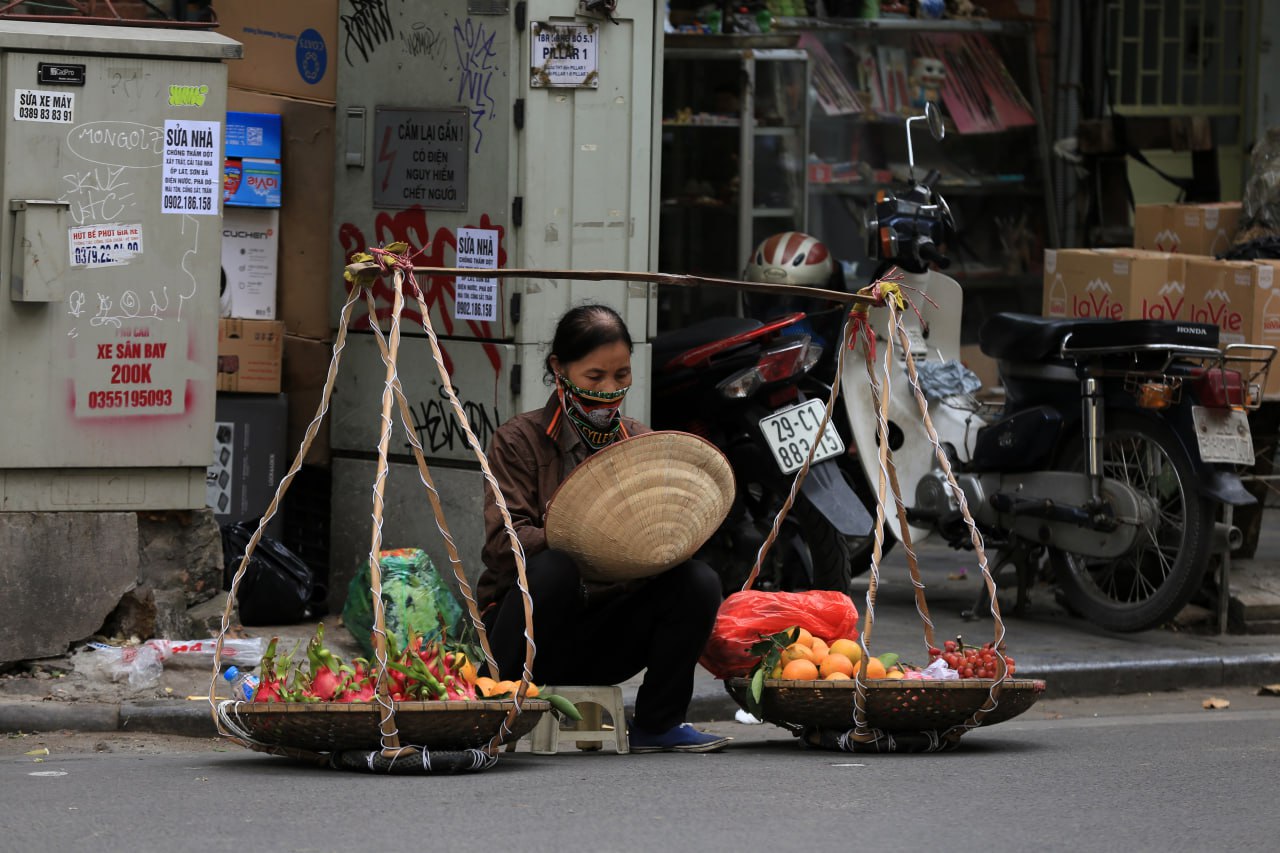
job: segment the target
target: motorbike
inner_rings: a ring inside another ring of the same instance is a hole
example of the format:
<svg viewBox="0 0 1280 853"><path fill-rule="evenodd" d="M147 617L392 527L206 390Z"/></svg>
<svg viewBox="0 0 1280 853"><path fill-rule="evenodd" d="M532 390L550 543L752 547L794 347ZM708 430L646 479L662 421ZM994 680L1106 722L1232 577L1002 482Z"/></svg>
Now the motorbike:
<svg viewBox="0 0 1280 853"><path fill-rule="evenodd" d="M814 589L849 590L851 543L869 537L873 520L834 461L847 449L833 428L817 434L825 409L824 400L806 398L798 383L821 357L823 348L803 331L804 312L794 312L768 322L742 317L715 317L657 336L653 342L652 424L655 428L682 430L702 436L723 451L733 467L738 492L728 517L699 555L720 572L726 594L740 590L813 442L819 443L814 460L754 586L760 589Z"/></svg>
<svg viewBox="0 0 1280 853"><path fill-rule="evenodd" d="M939 269L948 263L940 249L954 225L932 172L900 194L882 193L868 219L872 253L901 270L900 287L914 305L901 313L907 344L879 357L880 388L888 394L887 435L906 507L907 533L914 542L938 535L954 548L971 548L971 533L959 506L964 500L987 548L994 548L992 575L1011 565L1017 580L1017 613L1037 579L1053 583L1067 609L1103 628L1123 632L1146 630L1171 620L1199 589L1212 552L1238 544L1242 534L1228 522L1230 508L1253 503L1236 470L1254 462L1247 412L1258 406L1275 348L1235 344L1220 350L1217 326L1179 321L1066 319L1007 313L992 316L979 331L980 350L997 362L1004 390L1003 405L982 405L964 393L937 392L925 401L939 441L931 441L905 361L906 349L923 374L959 354L962 289ZM879 482L877 400L861 358L848 358L842 378L843 401L855 441L869 483ZM871 309L871 324L882 348L891 342L886 309ZM936 111L926 109L920 118L940 140L943 126ZM886 522L900 538L903 527L890 505ZM943 472L938 455L948 459L955 482Z"/></svg>

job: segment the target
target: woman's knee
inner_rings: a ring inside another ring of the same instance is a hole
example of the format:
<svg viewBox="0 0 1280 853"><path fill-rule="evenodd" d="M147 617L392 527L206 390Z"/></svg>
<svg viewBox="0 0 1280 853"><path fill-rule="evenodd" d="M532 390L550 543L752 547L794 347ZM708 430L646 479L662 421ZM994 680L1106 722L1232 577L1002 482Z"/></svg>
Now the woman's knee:
<svg viewBox="0 0 1280 853"><path fill-rule="evenodd" d="M529 593L534 600L552 601L571 600L576 601L581 598L581 579L579 571L573 560L565 552L554 550L544 550L529 559L526 564L526 571Z"/></svg>
<svg viewBox="0 0 1280 853"><path fill-rule="evenodd" d="M713 619L722 601L722 592L721 581L717 573L707 564L698 560L689 560L667 572L669 582L679 587L679 595L673 595L670 600L681 604L691 614Z"/></svg>

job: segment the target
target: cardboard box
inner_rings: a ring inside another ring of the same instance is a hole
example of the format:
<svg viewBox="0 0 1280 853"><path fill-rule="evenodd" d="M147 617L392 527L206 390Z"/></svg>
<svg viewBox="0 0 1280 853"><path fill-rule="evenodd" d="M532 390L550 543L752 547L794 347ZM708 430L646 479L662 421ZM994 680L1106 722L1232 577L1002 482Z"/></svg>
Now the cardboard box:
<svg viewBox="0 0 1280 853"><path fill-rule="evenodd" d="M1241 218L1241 204L1237 202L1192 205L1164 204L1137 205L1135 214L1134 244L1137 248L1191 255L1215 256L1231 246Z"/></svg>
<svg viewBox="0 0 1280 853"><path fill-rule="evenodd" d="M288 466L285 438L287 402L285 395L231 395L219 393L217 397L215 411L214 460L207 470L207 502L219 524L232 524L259 518L265 513ZM281 528L281 516L277 515L266 529L268 535L278 538Z"/></svg>
<svg viewBox="0 0 1280 853"><path fill-rule="evenodd" d="M242 43L244 47L243 59L228 61L228 85L263 92L332 103L336 99L338 0L217 0L219 33Z"/></svg>
<svg viewBox="0 0 1280 853"><path fill-rule="evenodd" d="M1280 346L1280 261L1223 261L1210 258L1189 258L1187 264L1188 301L1191 320L1218 325L1221 346L1238 343ZM1280 366L1273 366L1264 392L1269 399L1280 395Z"/></svg>
<svg viewBox="0 0 1280 853"><path fill-rule="evenodd" d="M1221 344L1246 343L1280 346L1280 261L1272 260L1244 261L1230 261L1207 258L1189 258L1187 262L1187 294L1191 320L1219 326Z"/></svg>
<svg viewBox="0 0 1280 853"><path fill-rule="evenodd" d="M279 211L275 209L225 208L222 221L223 233L221 256L222 276L221 315L225 317L262 320L275 319L277 306L277 283L279 240Z"/></svg>
<svg viewBox="0 0 1280 853"><path fill-rule="evenodd" d="M1130 249L1111 250L1066 249L1045 251L1043 305L1043 315L1053 317L1093 317L1113 319L1186 319L1185 278L1185 259L1179 255Z"/></svg>
<svg viewBox="0 0 1280 853"><path fill-rule="evenodd" d="M961 363L976 374L983 384L982 392L1002 387L997 361L982 352L980 346L974 344L961 346L959 356Z"/></svg>
<svg viewBox="0 0 1280 853"><path fill-rule="evenodd" d="M225 125L224 206L280 207L282 202L281 129L281 116L276 114L228 111Z"/></svg>
<svg viewBox="0 0 1280 853"><path fill-rule="evenodd" d="M277 321L260 321L224 318L219 320L217 390L244 393L279 394L281 387L284 325Z"/></svg>
<svg viewBox="0 0 1280 853"><path fill-rule="evenodd" d="M314 418L321 399L332 355L332 344L286 334L284 340L283 388L289 399L288 414L287 439L291 460L301 446L307 429ZM303 464L328 467L331 455L328 436L330 418L326 417L321 423Z"/></svg>
<svg viewBox="0 0 1280 853"><path fill-rule="evenodd" d="M342 294L341 274L332 275L331 245L326 236L332 232L334 182L326 177L333 175L335 152L335 114L334 107L236 89L228 89L228 109L281 115L282 125L281 154L283 169L283 188L280 214L276 319L283 320L288 334L320 340L331 340L330 303Z"/></svg>

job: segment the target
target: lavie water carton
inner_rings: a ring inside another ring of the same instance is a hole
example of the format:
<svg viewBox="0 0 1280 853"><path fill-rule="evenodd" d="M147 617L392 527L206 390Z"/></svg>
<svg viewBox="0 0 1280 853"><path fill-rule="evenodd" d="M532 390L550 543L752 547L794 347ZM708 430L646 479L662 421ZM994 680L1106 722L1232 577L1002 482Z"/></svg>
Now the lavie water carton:
<svg viewBox="0 0 1280 853"><path fill-rule="evenodd" d="M1191 255L1213 256L1222 253L1231 246L1241 218L1241 204L1237 202L1203 204L1158 204L1138 205L1135 212L1134 231L1134 244L1137 248Z"/></svg>
<svg viewBox="0 0 1280 853"><path fill-rule="evenodd" d="M1189 320L1218 325L1221 345L1248 343L1280 347L1280 262L1267 260L1253 261L1222 261L1209 258L1187 258L1187 271ZM1280 363L1271 370L1266 389L1267 396L1280 395Z"/></svg>
<svg viewBox="0 0 1280 853"><path fill-rule="evenodd" d="M1186 319L1186 305L1184 259L1176 255L1132 249L1105 250L1068 249L1045 251L1043 305L1044 316L1115 319L1152 319L1173 320Z"/></svg>
<svg viewBox="0 0 1280 853"><path fill-rule="evenodd" d="M266 113L227 112L225 137L224 204L229 206L279 208L282 203L282 167L281 163L282 137L281 115Z"/></svg>

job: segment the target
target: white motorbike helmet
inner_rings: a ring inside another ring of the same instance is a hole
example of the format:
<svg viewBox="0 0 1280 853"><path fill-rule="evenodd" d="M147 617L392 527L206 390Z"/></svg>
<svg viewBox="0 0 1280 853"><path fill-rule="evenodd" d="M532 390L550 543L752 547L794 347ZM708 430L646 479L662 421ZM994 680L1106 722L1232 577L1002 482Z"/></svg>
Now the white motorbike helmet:
<svg viewBox="0 0 1280 853"><path fill-rule="evenodd" d="M821 287L826 285L834 269L834 261L826 246L816 238L801 232L790 231L773 235L765 239L754 251L747 265L744 279L755 282Z"/></svg>

